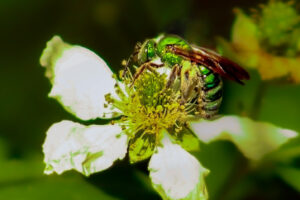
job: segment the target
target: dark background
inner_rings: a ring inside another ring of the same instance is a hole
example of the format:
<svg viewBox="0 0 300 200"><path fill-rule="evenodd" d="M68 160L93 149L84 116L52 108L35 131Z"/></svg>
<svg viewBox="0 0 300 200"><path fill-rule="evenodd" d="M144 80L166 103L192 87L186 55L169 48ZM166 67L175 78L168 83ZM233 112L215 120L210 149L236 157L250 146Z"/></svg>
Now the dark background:
<svg viewBox="0 0 300 200"><path fill-rule="evenodd" d="M79 44L92 50L106 60L116 73L121 66L121 60L129 57L136 42L156 36L161 32L175 33L198 45L216 48L215 37L221 36L229 40L231 27L234 19L233 8L238 7L246 10L266 1L248 0L217 0L213 1L201 0L163 0L91 0L87 1L71 0L60 1L56 0L0 0L0 7L0 113L0 199L147 199L161 199L152 190L146 173L147 161L131 166L126 159L105 172L94 175L89 178L85 178L74 172L69 172L61 176L52 175L48 177L42 174L43 167L41 146L45 138L45 133L52 123L65 119L77 120L69 114L54 100L46 98L51 87L49 82L44 76L44 70L39 64L39 58L46 43L53 35L59 35L67 42L73 44ZM207 181L211 199L295 199L299 197L295 188L291 186L269 168L257 170L248 170L248 163L232 144L224 142L219 142L206 147L198 155L204 165L209 167L214 174L209 176ZM299 86L287 85L270 85L268 89L262 103L259 107L258 119L271 122L284 127L300 131L299 114L300 90ZM255 71L250 71L252 78L245 88L225 81L225 92L224 103L221 114L240 114L245 111L256 106L252 103L256 92L261 82L258 75Z"/></svg>

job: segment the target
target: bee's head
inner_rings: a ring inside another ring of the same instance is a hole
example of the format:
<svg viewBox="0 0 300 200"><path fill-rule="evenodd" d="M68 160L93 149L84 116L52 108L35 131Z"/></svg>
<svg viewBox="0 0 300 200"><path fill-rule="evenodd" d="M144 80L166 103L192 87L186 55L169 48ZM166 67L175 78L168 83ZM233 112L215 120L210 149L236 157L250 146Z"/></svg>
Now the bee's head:
<svg viewBox="0 0 300 200"><path fill-rule="evenodd" d="M133 63L137 64L138 66L146 62L151 60L155 57L156 53L156 45L154 41L152 40L146 40L143 44L139 43L137 43L134 49L134 51L132 57Z"/></svg>

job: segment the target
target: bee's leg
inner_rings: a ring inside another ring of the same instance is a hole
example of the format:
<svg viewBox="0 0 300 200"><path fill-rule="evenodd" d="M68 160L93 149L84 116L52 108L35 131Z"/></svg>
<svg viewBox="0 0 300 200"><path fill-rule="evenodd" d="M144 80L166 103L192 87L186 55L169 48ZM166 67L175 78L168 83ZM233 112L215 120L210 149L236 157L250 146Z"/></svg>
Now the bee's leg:
<svg viewBox="0 0 300 200"><path fill-rule="evenodd" d="M133 79L131 71L128 66L128 64L130 61L130 59L127 60L129 61L123 60L121 64L124 68L124 69L120 75L121 79L125 79L129 77L131 80Z"/></svg>
<svg viewBox="0 0 300 200"><path fill-rule="evenodd" d="M168 80L166 86L167 89L171 87L171 84L172 86L174 82L177 76L178 78L179 74L180 76L181 66L177 64L176 63L173 67Z"/></svg>
<svg viewBox="0 0 300 200"><path fill-rule="evenodd" d="M158 73L152 68L158 68L163 66L163 64L157 64L149 62L147 62L143 64L138 68L136 73L134 74L132 82L130 87L132 87L134 84L136 80L146 69L154 73Z"/></svg>
<svg viewBox="0 0 300 200"><path fill-rule="evenodd" d="M140 49L142 44L139 42L135 45L133 53L130 56L127 61L125 60L122 61L122 66L123 64L124 68L123 72L121 76L124 80L127 74L131 80L133 79L131 71L129 67L134 65L135 61L135 59Z"/></svg>
<svg viewBox="0 0 300 200"><path fill-rule="evenodd" d="M180 80L181 78L180 88L182 96L182 101L186 101L185 102L193 98L194 98L194 93L195 93L194 89L196 88L199 83L199 79L198 74L199 76L199 71L197 67L196 63L186 62L184 63L180 73Z"/></svg>
<svg viewBox="0 0 300 200"><path fill-rule="evenodd" d="M136 80L145 70L145 69L149 67L149 63L145 63L139 67L133 77L133 79L130 87L132 87L134 84Z"/></svg>

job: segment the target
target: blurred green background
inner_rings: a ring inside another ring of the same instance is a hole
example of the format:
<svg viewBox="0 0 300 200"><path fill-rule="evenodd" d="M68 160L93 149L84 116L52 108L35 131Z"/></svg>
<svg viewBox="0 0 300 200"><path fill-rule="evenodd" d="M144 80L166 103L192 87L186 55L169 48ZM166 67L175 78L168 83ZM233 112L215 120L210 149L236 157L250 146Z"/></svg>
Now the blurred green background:
<svg viewBox="0 0 300 200"><path fill-rule="evenodd" d="M129 199L161 199L151 188L147 174L147 161L130 166L128 159L118 162L111 168L101 173L85 178L74 172L69 172L61 176L52 175L48 176L43 175L43 158L41 146L44 140L46 131L52 123L65 119L78 120L69 114L54 100L46 98L51 86L44 76L44 70L39 64L39 57L47 41L55 34L59 35L67 42L84 46L94 51L107 61L116 73L120 68L122 59L128 58L137 42L164 32L177 34L198 45L214 48L216 47L215 37L220 36L229 39L234 16L232 9L238 7L246 10L265 2L256 0L225 1L189 0L93 0L86 1L72 0L60 1L56 0L0 0L0 7L1 43L0 66L0 112L0 199L29 199ZM266 162L257 168L250 168L248 162L231 143L218 142L202 147L202 151L195 154L212 173L206 178L211 199L300 199L300 159L286 152L299 150L299 141L293 141L277 152L281 159L275 162ZM250 71L252 78L244 87L231 82L225 82L225 95L221 113L228 114L250 115L254 112L257 119L271 122L277 125L300 132L300 122L299 118L300 86L264 83L263 98L257 103L256 96L262 84L257 72Z"/></svg>

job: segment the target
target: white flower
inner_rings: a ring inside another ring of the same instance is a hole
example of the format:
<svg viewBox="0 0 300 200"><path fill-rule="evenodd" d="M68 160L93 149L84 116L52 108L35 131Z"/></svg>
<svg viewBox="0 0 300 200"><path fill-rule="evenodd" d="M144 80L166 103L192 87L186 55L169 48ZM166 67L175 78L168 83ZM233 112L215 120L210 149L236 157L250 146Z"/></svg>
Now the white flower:
<svg viewBox="0 0 300 200"><path fill-rule="evenodd" d="M185 150L193 149L193 141L197 137L205 142L209 142L217 139L230 139L248 158L256 160L275 149L290 138L294 137L298 134L292 131L278 128L273 125L265 123L258 123L246 118L241 118L234 116L223 117L215 121L205 121L200 119L195 121L189 121L185 107L177 102L178 94L171 91L157 93L165 83L165 74L153 76L147 72L137 81L134 89L112 77L113 73L102 59L88 49L78 46L74 46L65 43L56 35L48 43L41 57L40 64L46 68L46 75L52 83L52 89L49 96L56 99L71 113L80 119L87 120L120 116L106 125L95 125L87 126L65 120L54 124L49 128L43 148L46 166L45 173L50 174L54 172L60 174L67 170L74 169L88 176L89 175L109 168L116 160L124 158L128 150L131 163L151 157L149 165L150 177L154 187L164 199L208 199L204 178L210 171L203 167L195 157ZM256 135L260 132L259 139Z"/></svg>

